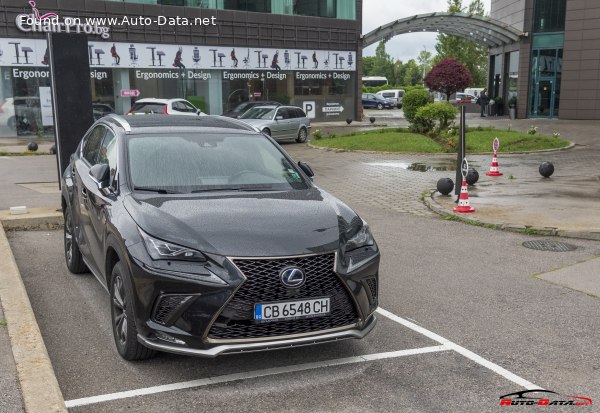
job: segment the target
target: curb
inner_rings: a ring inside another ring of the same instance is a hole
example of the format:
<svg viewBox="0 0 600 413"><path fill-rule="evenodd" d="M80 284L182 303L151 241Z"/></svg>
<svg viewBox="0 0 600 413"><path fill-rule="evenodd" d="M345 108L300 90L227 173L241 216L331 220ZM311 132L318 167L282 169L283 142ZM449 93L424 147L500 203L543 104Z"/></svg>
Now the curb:
<svg viewBox="0 0 600 413"><path fill-rule="evenodd" d="M15 231L20 230L24 231L37 230L54 230L62 227L63 223L63 218L62 213L53 209L45 208L30 208L27 214L19 215L10 215L9 211L0 211L0 225L2 225L5 231Z"/></svg>
<svg viewBox="0 0 600 413"><path fill-rule="evenodd" d="M0 222L0 293L4 314L8 322L7 326L14 360L21 389L21 395L25 411L29 413L43 413L47 412L60 413L67 412L63 396L59 386L24 285L9 244L4 230ZM33 228L33 221L28 217L25 227ZM40 224L44 222L43 218L39 220ZM12 227L19 228L19 224Z"/></svg>
<svg viewBox="0 0 600 413"><path fill-rule="evenodd" d="M433 195L438 191L430 190L423 197L423 203L433 212L443 217L467 224L484 227L491 229L507 231L530 235L553 236L600 241L600 231L579 231L567 230L551 227L543 227L527 226L507 223L499 224L486 222L472 217L468 219L446 209L440 205L433 199Z"/></svg>
<svg viewBox="0 0 600 413"><path fill-rule="evenodd" d="M356 150L326 147L314 146L309 140L306 144L311 148L316 149L334 152L350 152L368 154L404 155L418 155L441 156L449 156L456 155L453 153L441 153L407 152L372 151ZM537 153L548 153L564 151L574 148L577 144L571 141L570 144L561 148L545 149L533 151L500 152L503 155L536 154ZM470 153L467 155L490 155L494 152L479 152L477 153Z"/></svg>

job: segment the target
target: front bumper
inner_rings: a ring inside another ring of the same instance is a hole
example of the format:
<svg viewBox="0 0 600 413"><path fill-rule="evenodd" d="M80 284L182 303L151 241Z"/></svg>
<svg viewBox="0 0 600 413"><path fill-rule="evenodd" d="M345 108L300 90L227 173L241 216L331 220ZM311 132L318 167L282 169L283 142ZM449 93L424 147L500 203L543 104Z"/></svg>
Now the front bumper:
<svg viewBox="0 0 600 413"><path fill-rule="evenodd" d="M138 341L145 346L155 350L184 355L208 357L215 357L222 354L229 354L271 350L296 347L331 342L347 339L361 339L371 332L377 322L376 316L372 315L362 329L354 328L341 331L291 339L278 340L274 339L270 341L238 344L232 344L220 345L207 349L196 349L170 345L162 341L146 338L138 334Z"/></svg>
<svg viewBox="0 0 600 413"><path fill-rule="evenodd" d="M329 253L325 254L313 254L307 257L323 257L335 254L330 273L335 276L348 300L349 307L338 306L337 315L344 314L350 308L354 309L354 317L342 318L336 325L326 325L324 317L299 320L295 327L310 322L310 328L291 330L277 328L276 323L258 325L239 316L253 310L236 301L245 288L251 289L252 280L245 277L245 272L232 263L237 259L227 259L211 264L210 270L223 281L217 283L206 277L203 282L184 279L172 272L158 272L138 260L133 259L130 266L134 287L136 324L138 331L138 341L149 348L174 353L210 357L220 354L256 351L307 345L350 338L361 339L373 329L376 322L373 314L377 306L377 284L379 260L379 255L367 264L347 274L337 271L339 254ZM255 302L275 302L297 299L284 297L269 299L260 296ZM165 300L177 309L167 313L157 306ZM221 333L229 327L240 329L236 336ZM342 297L334 294L325 294L332 297L332 318L334 314L336 298ZM261 294L267 294L266 285L261 284ZM311 268L312 274L316 277L318 273L317 268ZM264 327L273 329L265 333L260 329ZM312 292L310 296L323 296ZM273 260L282 260L281 256Z"/></svg>

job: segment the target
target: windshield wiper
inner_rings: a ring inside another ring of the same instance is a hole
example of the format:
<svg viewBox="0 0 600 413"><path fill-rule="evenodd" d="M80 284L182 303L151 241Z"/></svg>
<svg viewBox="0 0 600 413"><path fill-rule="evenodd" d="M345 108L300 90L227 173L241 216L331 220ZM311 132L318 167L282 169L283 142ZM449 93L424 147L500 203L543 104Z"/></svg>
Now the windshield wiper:
<svg viewBox="0 0 600 413"><path fill-rule="evenodd" d="M141 187L135 186L133 189L137 191L142 191L155 192L161 194L181 194L181 192L166 189L157 187Z"/></svg>
<svg viewBox="0 0 600 413"><path fill-rule="evenodd" d="M239 191L243 192L262 191L270 191L275 189L270 186L264 186L260 187L226 187L206 188L194 190L189 193L193 193L212 192L223 191Z"/></svg>

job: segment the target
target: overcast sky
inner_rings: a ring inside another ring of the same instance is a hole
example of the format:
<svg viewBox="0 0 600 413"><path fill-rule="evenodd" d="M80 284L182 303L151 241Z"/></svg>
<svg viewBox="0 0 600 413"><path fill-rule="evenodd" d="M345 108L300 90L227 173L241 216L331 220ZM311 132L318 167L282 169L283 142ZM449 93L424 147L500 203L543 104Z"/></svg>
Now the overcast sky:
<svg viewBox="0 0 600 413"><path fill-rule="evenodd" d="M365 0L363 3L363 33L365 34L380 26L395 20L408 17L419 14L438 12L447 10L447 0ZM410 33L397 36L386 43L386 51L393 59L405 62L412 58L416 59L421 50L425 47L434 53L437 35L433 33ZM373 45L363 51L365 56L371 56L375 54L376 45ZM489 14L491 0L483 0L487 13ZM463 5L468 6L471 0L463 0Z"/></svg>

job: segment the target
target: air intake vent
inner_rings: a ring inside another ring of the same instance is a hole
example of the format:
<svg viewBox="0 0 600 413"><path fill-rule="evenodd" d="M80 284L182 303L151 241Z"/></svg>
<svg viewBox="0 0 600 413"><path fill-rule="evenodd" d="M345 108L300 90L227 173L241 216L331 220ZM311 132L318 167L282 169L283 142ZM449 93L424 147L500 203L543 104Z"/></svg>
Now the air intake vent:
<svg viewBox="0 0 600 413"><path fill-rule="evenodd" d="M376 277L371 277L373 278L369 278L365 281L368 287L368 290L370 294L370 298L371 304L376 305L377 305L378 295L378 283Z"/></svg>
<svg viewBox="0 0 600 413"><path fill-rule="evenodd" d="M155 307L153 318L157 323L164 325L171 325L187 306L186 304L190 303L194 296L184 295L161 295L157 300Z"/></svg>

